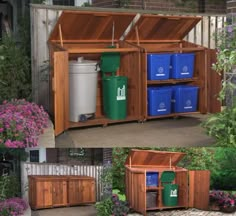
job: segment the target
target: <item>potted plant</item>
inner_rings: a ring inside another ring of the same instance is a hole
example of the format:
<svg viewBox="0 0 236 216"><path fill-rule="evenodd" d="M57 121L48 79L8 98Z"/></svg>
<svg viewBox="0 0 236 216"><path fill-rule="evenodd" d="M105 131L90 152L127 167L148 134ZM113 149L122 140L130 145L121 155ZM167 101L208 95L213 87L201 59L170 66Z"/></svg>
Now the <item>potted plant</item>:
<svg viewBox="0 0 236 216"><path fill-rule="evenodd" d="M214 191L210 192L210 203L212 203L216 204L219 208L220 211L227 213L231 213L236 211L236 195L222 191Z"/></svg>

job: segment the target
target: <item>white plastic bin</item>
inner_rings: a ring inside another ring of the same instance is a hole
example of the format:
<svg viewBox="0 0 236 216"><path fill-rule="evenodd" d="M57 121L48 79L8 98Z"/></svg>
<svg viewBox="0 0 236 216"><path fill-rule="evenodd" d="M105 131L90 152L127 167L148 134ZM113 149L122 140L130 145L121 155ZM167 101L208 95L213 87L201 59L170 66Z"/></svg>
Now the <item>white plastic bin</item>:
<svg viewBox="0 0 236 216"><path fill-rule="evenodd" d="M95 118L96 107L97 85L97 77L99 69L97 61L86 60L81 57L76 61L69 61L69 97L70 105L70 121L75 122L81 121L85 121L90 118Z"/></svg>

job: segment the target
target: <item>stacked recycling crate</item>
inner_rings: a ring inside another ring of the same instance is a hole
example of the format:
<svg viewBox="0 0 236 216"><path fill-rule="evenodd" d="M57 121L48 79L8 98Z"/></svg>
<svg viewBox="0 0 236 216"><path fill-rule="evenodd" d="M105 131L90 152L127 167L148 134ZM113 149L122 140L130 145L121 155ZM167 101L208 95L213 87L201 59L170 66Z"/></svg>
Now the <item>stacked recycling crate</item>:
<svg viewBox="0 0 236 216"><path fill-rule="evenodd" d="M153 86L147 88L148 94L147 93L148 101L148 116L155 116L168 115L174 113L197 112L198 102L198 91L199 87L195 85L184 85L179 84L177 85L161 85L153 87ZM194 71L194 53L183 53L163 54L147 54L147 74L148 80L158 81L173 79L173 80L184 79L192 79Z"/></svg>
<svg viewBox="0 0 236 216"><path fill-rule="evenodd" d="M208 66L207 52L206 48L196 44L185 41L184 39L187 35L196 25L202 18L198 16L173 16L159 15L143 14L139 20L134 25L130 32L126 35L125 40L131 44L138 45L141 51L142 81L142 109L144 120L166 117L172 117L187 114L191 112L203 114L207 112L207 64ZM183 108L183 98L185 98L186 87L182 88L183 86L192 87L190 92L194 91L193 95L190 93L191 98L185 99L188 104L185 109ZM176 106L178 108L182 106L182 109L175 109ZM192 106L192 100L196 101ZM166 98L164 102L161 98ZM172 102L168 101L170 97ZM181 71L177 70L181 67ZM186 68L186 63L188 64Z"/></svg>

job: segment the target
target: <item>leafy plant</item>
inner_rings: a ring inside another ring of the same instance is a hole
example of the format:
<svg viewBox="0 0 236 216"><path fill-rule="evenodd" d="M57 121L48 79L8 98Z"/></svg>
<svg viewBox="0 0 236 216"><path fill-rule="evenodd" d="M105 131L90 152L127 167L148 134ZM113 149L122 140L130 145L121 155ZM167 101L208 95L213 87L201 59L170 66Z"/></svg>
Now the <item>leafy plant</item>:
<svg viewBox="0 0 236 216"><path fill-rule="evenodd" d="M27 203L22 199L17 197L13 197L15 198L11 198L4 201L0 202L0 215L3 216L19 216L23 214L24 212L28 207Z"/></svg>
<svg viewBox="0 0 236 216"><path fill-rule="evenodd" d="M0 176L0 200L3 200L20 195L20 185L18 180L16 176L14 175L2 175L4 176Z"/></svg>
<svg viewBox="0 0 236 216"><path fill-rule="evenodd" d="M124 216L128 214L129 210L129 205L127 201L125 200L121 200L120 197L124 198L124 195L120 194L118 190L114 190L113 193L112 197L109 197L95 204L95 208L97 209L97 215L100 216ZM115 193L118 192L118 194Z"/></svg>
<svg viewBox="0 0 236 216"><path fill-rule="evenodd" d="M30 62L29 58L21 47L17 45L13 38L8 36L4 37L0 43L0 104L4 100L9 100L13 98L29 98L31 93L31 84L30 86L31 81Z"/></svg>
<svg viewBox="0 0 236 216"><path fill-rule="evenodd" d="M0 105L0 146L15 148L20 147L28 147L37 146L38 142L39 135L43 133L43 129L47 127L48 121L48 115L43 109L43 108L33 103L28 102L24 100L13 100L9 102L5 101L4 104Z"/></svg>
<svg viewBox="0 0 236 216"><path fill-rule="evenodd" d="M95 206L95 207L97 211L97 216L108 216L112 215L112 206L113 204L111 198L109 198L111 197L107 198L101 201L96 203Z"/></svg>
<svg viewBox="0 0 236 216"><path fill-rule="evenodd" d="M223 148L217 147L219 148L215 148L215 152L213 160L214 165L214 169L211 167L209 167L211 171L212 186L211 187L218 190L228 190L233 191L231 190L236 190L236 184L235 186L236 178L236 167L233 165L236 164L236 148Z"/></svg>
<svg viewBox="0 0 236 216"><path fill-rule="evenodd" d="M112 215L115 216L126 216L128 214L129 210L129 205L127 201L120 200L118 195L117 194L113 194L111 200L112 198L112 204L113 202L112 209Z"/></svg>

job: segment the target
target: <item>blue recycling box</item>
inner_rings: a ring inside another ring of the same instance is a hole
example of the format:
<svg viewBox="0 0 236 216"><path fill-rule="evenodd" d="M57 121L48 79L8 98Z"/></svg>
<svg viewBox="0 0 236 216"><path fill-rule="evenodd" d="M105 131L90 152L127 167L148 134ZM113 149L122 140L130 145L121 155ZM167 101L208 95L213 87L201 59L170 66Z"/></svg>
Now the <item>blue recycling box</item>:
<svg viewBox="0 0 236 216"><path fill-rule="evenodd" d="M171 110L171 101L172 89L167 87L149 87L148 90L148 115L153 116L165 115L170 114Z"/></svg>
<svg viewBox="0 0 236 216"><path fill-rule="evenodd" d="M157 172L146 172L146 186L150 186L157 187L158 185L158 179L159 173Z"/></svg>
<svg viewBox="0 0 236 216"><path fill-rule="evenodd" d="M169 79L170 73L170 64L171 54L148 54L147 57L147 74L148 80L165 80Z"/></svg>
<svg viewBox="0 0 236 216"><path fill-rule="evenodd" d="M191 78L193 77L194 66L195 54L193 53L180 53L176 54L173 54L171 57L171 70L170 77L174 79L178 79Z"/></svg>
<svg viewBox="0 0 236 216"><path fill-rule="evenodd" d="M182 85L172 86L173 91L172 92L172 112L180 113L183 112L193 112L197 111L198 97L198 95L199 87L195 86Z"/></svg>

